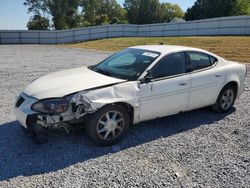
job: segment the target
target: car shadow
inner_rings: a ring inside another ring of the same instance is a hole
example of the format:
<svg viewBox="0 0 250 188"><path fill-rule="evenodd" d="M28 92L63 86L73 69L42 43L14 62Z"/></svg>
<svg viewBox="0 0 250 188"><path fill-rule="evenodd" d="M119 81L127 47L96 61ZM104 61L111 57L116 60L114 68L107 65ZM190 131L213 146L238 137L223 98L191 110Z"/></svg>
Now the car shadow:
<svg viewBox="0 0 250 188"><path fill-rule="evenodd" d="M148 121L131 127L125 139L116 145L108 147L99 147L89 141L83 131L71 134L67 134L63 131L59 130L54 130L49 132L49 143L42 145L35 144L31 138L20 128L20 124L16 121L11 122L0 125L0 181L5 180L19 176L28 176L41 174L56 171L77 163L82 162L102 156L110 154L132 147L147 143L158 139L163 138L199 127L199 126L213 124L234 112L233 108L229 113L220 114L212 112L207 108L201 109L176 115L154 120Z"/></svg>

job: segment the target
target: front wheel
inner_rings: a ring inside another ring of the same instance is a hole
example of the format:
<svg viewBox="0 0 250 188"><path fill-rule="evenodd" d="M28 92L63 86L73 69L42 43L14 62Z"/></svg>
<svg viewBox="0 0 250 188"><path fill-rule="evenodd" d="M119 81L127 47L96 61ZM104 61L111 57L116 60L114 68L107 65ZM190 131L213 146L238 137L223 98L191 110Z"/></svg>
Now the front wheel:
<svg viewBox="0 0 250 188"><path fill-rule="evenodd" d="M224 87L219 95L219 96L216 102L211 108L217 112L228 112L233 107L236 97L236 88L232 85L228 85Z"/></svg>
<svg viewBox="0 0 250 188"><path fill-rule="evenodd" d="M107 146L112 145L120 141L128 130L129 126L129 119L128 111L123 106L117 105L109 105L111 106L106 106L99 110L94 114L91 116L86 128L88 136L97 144L103 146Z"/></svg>

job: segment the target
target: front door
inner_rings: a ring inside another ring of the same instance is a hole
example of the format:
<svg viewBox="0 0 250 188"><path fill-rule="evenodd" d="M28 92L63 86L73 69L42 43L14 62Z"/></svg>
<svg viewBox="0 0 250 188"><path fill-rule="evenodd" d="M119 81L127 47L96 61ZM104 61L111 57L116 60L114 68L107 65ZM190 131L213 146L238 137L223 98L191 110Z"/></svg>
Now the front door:
<svg viewBox="0 0 250 188"><path fill-rule="evenodd" d="M186 110L188 105L190 82L190 75L187 71L187 67L186 60L184 52L179 52L167 56L161 60L151 69L150 73L152 78L148 83L142 83L140 86L141 93L140 100L140 120L142 121L156 118L174 114Z"/></svg>

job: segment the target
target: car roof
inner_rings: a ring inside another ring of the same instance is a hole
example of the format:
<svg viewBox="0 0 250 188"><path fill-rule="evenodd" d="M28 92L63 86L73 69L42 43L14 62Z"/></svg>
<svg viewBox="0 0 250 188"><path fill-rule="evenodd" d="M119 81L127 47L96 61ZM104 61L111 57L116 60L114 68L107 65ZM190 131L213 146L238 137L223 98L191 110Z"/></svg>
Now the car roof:
<svg viewBox="0 0 250 188"><path fill-rule="evenodd" d="M140 49L152 51L159 52L163 54L167 54L172 52L181 51L193 51L202 52L210 54L213 54L209 52L201 49L190 47L183 46L171 45L143 45L139 46L134 46L129 48Z"/></svg>

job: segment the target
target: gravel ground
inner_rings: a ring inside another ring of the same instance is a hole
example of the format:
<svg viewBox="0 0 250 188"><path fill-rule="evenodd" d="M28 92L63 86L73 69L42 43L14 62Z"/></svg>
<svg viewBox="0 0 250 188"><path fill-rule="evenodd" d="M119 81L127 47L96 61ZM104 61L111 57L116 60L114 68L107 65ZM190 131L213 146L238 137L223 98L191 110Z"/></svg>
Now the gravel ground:
<svg viewBox="0 0 250 188"><path fill-rule="evenodd" d="M234 110L226 114L219 114L212 112L207 108L147 122L131 127L129 133L121 143L111 147L98 147L88 140L83 132L67 134L62 131L51 131L48 144L37 146L20 128L20 124L16 122L12 109L15 98L24 86L39 76L58 70L96 63L105 57L110 53L50 46L28 45L0 45L0 94L1 98L0 109L0 187L113 187L238 187L249 187L250 183L250 92L246 92L237 100ZM247 82L250 87L250 74L248 74Z"/></svg>

